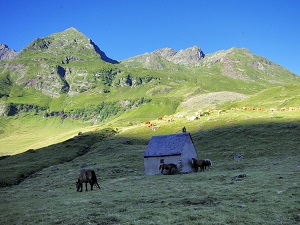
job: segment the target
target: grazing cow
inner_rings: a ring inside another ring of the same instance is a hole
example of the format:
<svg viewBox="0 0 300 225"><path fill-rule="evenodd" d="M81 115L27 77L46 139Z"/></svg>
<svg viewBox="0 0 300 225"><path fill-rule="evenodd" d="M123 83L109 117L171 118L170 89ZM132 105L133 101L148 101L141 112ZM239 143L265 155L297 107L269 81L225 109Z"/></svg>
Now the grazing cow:
<svg viewBox="0 0 300 225"><path fill-rule="evenodd" d="M221 113L225 113L227 111L225 110L219 110L218 113L219 116Z"/></svg>
<svg viewBox="0 0 300 225"><path fill-rule="evenodd" d="M200 115L202 116L209 116L210 113L208 112L202 112L204 113Z"/></svg>
<svg viewBox="0 0 300 225"><path fill-rule="evenodd" d="M183 115L178 113L177 116L177 118L184 118L184 116Z"/></svg>
<svg viewBox="0 0 300 225"><path fill-rule="evenodd" d="M159 126L154 126L153 125L152 130L155 131L161 127Z"/></svg>
<svg viewBox="0 0 300 225"><path fill-rule="evenodd" d="M190 121L197 120L199 118L195 116L187 116L187 120Z"/></svg>
<svg viewBox="0 0 300 225"><path fill-rule="evenodd" d="M200 117L200 116L202 113L202 109L198 110L195 114L196 117Z"/></svg>
<svg viewBox="0 0 300 225"><path fill-rule="evenodd" d="M77 192L78 191L82 192L83 183L87 184L86 185L86 191L88 191L87 186L88 182L90 184L91 188L92 191L93 189L93 185L94 187L95 183L100 190L100 187L97 181L97 178L94 170L82 170L80 174L77 182L76 183Z"/></svg>

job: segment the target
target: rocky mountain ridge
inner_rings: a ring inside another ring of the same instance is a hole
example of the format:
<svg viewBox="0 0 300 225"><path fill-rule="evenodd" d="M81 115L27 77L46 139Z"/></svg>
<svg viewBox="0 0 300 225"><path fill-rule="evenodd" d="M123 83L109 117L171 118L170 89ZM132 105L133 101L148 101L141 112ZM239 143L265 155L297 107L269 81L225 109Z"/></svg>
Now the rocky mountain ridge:
<svg viewBox="0 0 300 225"><path fill-rule="evenodd" d="M162 48L154 51L150 53L147 53L127 59L122 61L122 63L129 64L133 62L139 62L144 68L153 69L164 69L163 62L159 62L162 61L166 60L167 61L175 64L188 66L189 65L193 65L197 63L202 59L206 56L205 55L201 49L197 46L193 46L184 50L180 50L177 52L172 48Z"/></svg>
<svg viewBox="0 0 300 225"><path fill-rule="evenodd" d="M176 90L183 82L190 86L198 86L194 89L207 92L214 91L226 91L230 87L232 91L251 92L257 88L250 88L250 86L262 88L275 84L286 84L300 81L298 76L278 65L262 57L254 55L247 49L232 48L227 50L223 50L210 54L204 54L200 47L194 46L177 52L171 48L163 48L118 62L119 61L110 58L90 39L75 28L70 28L62 32L52 34L46 37L36 39L24 48L15 58L0 61L0 72L2 76L3 90L0 96L10 96L12 84L17 84L20 88L35 89L48 96L58 97L64 94L71 96L83 93L110 93L112 89L127 87L134 88L144 86L146 95L156 95Z"/></svg>
<svg viewBox="0 0 300 225"><path fill-rule="evenodd" d="M12 49L11 49L5 44L0 44L0 60L11 59L12 59L18 55L18 53Z"/></svg>

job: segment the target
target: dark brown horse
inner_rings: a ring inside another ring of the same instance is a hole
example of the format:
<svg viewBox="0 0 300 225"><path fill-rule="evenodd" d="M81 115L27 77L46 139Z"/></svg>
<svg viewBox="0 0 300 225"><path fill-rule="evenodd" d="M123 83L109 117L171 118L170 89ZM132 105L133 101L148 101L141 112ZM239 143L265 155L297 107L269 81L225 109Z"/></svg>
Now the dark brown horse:
<svg viewBox="0 0 300 225"><path fill-rule="evenodd" d="M192 158L192 166L196 171L197 172L198 172L198 168L200 167L200 171L203 171L204 173L204 169L205 171L208 166L208 168L212 165L212 161L208 159L196 160L198 159Z"/></svg>
<svg viewBox="0 0 300 225"><path fill-rule="evenodd" d="M159 170L161 170L161 173L162 175L164 170L169 170L169 176L171 174L172 170L173 169L177 169L177 165L172 163L168 164L162 164L159 166Z"/></svg>
<svg viewBox="0 0 300 225"><path fill-rule="evenodd" d="M100 187L97 181L97 179L96 174L94 170L82 170L80 174L77 183L76 181L76 185L77 191L83 192L82 191L83 183L85 183L86 187L86 191L88 190L87 188L87 184L89 183L91 187L91 190L93 190L93 185L94 187L95 183L100 190Z"/></svg>

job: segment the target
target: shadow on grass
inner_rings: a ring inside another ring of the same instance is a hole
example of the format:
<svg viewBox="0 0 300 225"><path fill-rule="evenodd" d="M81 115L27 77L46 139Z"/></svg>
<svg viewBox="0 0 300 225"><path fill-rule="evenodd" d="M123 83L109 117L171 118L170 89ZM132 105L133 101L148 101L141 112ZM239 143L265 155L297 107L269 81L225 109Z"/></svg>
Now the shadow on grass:
<svg viewBox="0 0 300 225"><path fill-rule="evenodd" d="M30 149L23 153L12 156L1 157L1 161L0 168L1 172L0 179L0 187L10 186L18 184L28 177L37 172L47 167L54 165L63 163L68 162L72 160L77 157L81 156L89 152L94 144L106 138L113 136L116 132L111 129L105 129L96 131L84 133L79 135L60 143L52 145L36 150Z"/></svg>
<svg viewBox="0 0 300 225"><path fill-rule="evenodd" d="M246 163L248 164L239 164L242 169L250 163L255 163L255 159L259 158L264 160L268 160L273 157L274 160L289 156L294 158L298 153L298 147L300 143L299 135L300 131L300 121L294 121L292 122L274 122L240 125L230 125L207 130L200 131L191 134L200 158L210 158L225 170L231 170L232 166L233 156L238 153L243 155L248 159L254 160ZM45 168L70 161L89 152L95 148L101 148L102 161L119 157L119 163L129 165L133 167L140 167L142 163L142 155L138 160L137 157L146 149L139 149L147 146L148 140L137 138L118 136L112 137L117 133L111 129L105 129L96 131L81 134L63 142L36 150L31 149L23 153L17 155L5 157L1 157L0 164L1 175L0 176L0 187L10 186L18 184L35 173ZM130 151L134 145L139 145L138 152ZM111 165L109 169L113 172L118 169L116 165ZM115 147L114 143L121 143ZM106 140L111 137L111 142ZM122 164L119 168L123 169Z"/></svg>

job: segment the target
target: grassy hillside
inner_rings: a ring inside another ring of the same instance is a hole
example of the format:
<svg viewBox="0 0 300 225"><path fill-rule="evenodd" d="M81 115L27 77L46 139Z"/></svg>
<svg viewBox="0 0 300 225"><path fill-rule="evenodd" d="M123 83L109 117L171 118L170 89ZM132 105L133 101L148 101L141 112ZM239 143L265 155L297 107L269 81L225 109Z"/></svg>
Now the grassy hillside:
<svg viewBox="0 0 300 225"><path fill-rule="evenodd" d="M300 103L300 85L286 85L265 90L257 94L250 96L232 92L219 92L203 94L195 94L186 96L189 101L183 101L184 96L171 98L165 97L153 97L150 102L139 103L141 99L136 99L136 104L125 106L129 109L121 108L117 108L116 114L110 114L117 106L110 105L106 105L92 117L85 117L77 119L67 117L65 120L62 116L57 116L43 117L43 114L37 114L33 111L25 112L19 116L7 117L0 117L0 133L1 155L7 155L20 153L29 149L35 149L63 141L75 135L80 131L94 130L97 127L107 126L112 128L121 127L125 127L142 124L147 121L155 120L160 117L172 115L176 117L178 113L188 116L194 115L196 111L201 110L214 109L216 116L218 109L224 109L241 108L245 106L253 108L263 108L263 112L252 112L251 117L271 116L269 111L270 107L279 111L283 108L289 109L290 107L299 109ZM56 108L57 111L73 109L78 107L79 112L83 115L93 109L94 105L100 105L105 99L99 99L94 95L79 95L72 101L67 100L71 97L63 96L56 99L49 104L50 108ZM235 109L232 113L235 113L238 118L242 116L246 113L243 109L240 113ZM132 102L124 102L121 104L132 104ZM94 104L89 103L94 98ZM132 89L127 91L135 92ZM70 103L75 101L76 104ZM115 99L110 99L109 102Z"/></svg>
<svg viewBox="0 0 300 225"><path fill-rule="evenodd" d="M142 125L119 127L119 133L103 139L101 134L109 134L109 130L88 133L65 142L35 151L31 151L18 155L1 159L1 171L14 171L1 173L1 181L2 185L12 177L24 179L28 174L32 174L16 186L0 188L2 202L0 219L5 223L56 224L60 223L69 224L167 224L171 223L182 224L299 224L299 182L296 178L299 174L299 134L300 128L299 111L269 112L240 112L230 111L221 115L213 114L208 118L192 121L177 118L174 122L156 121L161 126L156 132ZM178 175L143 176L143 155L151 135L181 132L183 124L190 131L200 158L211 158L214 164L210 171ZM81 168L90 168L96 170L101 189L80 193L75 190L75 181ZM78 151L87 144L89 147L88 151L82 152ZM240 160L233 160L238 153L244 157ZM241 179L233 179L239 175L246 175ZM45 167L40 170L37 165Z"/></svg>
<svg viewBox="0 0 300 225"><path fill-rule="evenodd" d="M0 193L2 203L0 207L0 221L4 224L200 224L296 224L300 222L299 205L299 176L300 80L298 76L262 57L253 55L246 49L229 49L206 55L204 59L188 66L171 62L159 55L146 54L118 64L109 58L90 40L75 29L71 29L35 40L30 44L15 59L0 61ZM212 159L213 165L210 171L168 176L144 176L142 156L152 135L172 134L181 132L184 125L191 134L199 157ZM79 171L86 168L95 169L102 189L80 193L75 191L75 184ZM213 110L206 116L202 116L193 121L188 121L186 116L193 116L200 110L204 111ZM151 127L145 126L145 121L150 121L155 125ZM178 113L183 114L185 118L177 118ZM238 155L242 156L240 160L233 159Z"/></svg>
<svg viewBox="0 0 300 225"><path fill-rule="evenodd" d="M261 107L265 109L265 110L269 110L271 108L279 110L286 108L287 109L291 107L292 108L298 108L300 105L300 85L296 84L291 85L279 86L273 88L267 89L251 96L247 98L242 101L237 101L232 104L232 105L226 107L235 107L235 106L239 107L248 106L258 108L256 107Z"/></svg>

